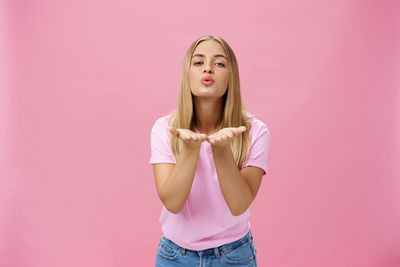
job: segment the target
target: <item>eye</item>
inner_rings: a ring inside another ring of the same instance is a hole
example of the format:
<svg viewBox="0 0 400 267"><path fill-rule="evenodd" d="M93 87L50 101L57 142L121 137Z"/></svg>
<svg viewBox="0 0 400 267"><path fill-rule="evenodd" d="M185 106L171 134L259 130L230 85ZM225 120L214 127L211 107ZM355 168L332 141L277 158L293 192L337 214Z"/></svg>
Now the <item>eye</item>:
<svg viewBox="0 0 400 267"><path fill-rule="evenodd" d="M193 65L200 65L197 63L203 63L201 62L194 62Z"/></svg>
<svg viewBox="0 0 400 267"><path fill-rule="evenodd" d="M215 63L217 64L221 64L219 66L225 67L225 64L221 63Z"/></svg>

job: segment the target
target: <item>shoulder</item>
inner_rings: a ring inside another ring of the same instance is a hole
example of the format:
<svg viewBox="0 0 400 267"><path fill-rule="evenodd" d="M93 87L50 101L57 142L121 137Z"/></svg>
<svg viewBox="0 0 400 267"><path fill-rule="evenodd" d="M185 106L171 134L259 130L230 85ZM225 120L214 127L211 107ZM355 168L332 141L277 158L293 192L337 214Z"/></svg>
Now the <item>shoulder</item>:
<svg viewBox="0 0 400 267"><path fill-rule="evenodd" d="M171 115L172 114L165 114L167 115L163 115L157 118L154 123L153 127L156 126L164 128L168 128L172 123L171 122L173 121L170 121Z"/></svg>
<svg viewBox="0 0 400 267"><path fill-rule="evenodd" d="M253 137L259 136L260 135L264 133L267 133L269 136L269 129L266 123L263 121L257 118L254 114L248 113L247 116L247 120L251 125L250 135Z"/></svg>

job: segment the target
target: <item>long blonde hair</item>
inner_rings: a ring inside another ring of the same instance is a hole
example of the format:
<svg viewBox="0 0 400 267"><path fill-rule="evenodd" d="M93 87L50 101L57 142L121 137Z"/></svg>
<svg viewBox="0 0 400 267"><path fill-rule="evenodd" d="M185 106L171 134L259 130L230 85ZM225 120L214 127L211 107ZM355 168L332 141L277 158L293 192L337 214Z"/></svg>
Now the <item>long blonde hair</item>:
<svg viewBox="0 0 400 267"><path fill-rule="evenodd" d="M222 128L245 126L247 130L240 135L233 138L230 144L234 159L236 163L239 167L244 163L247 158L250 145L250 134L251 124L246 118L251 115L247 111L241 97L239 71L237 61L233 51L230 46L226 43L224 39L217 35L206 35L199 38L193 42L186 53L183 63L176 109L171 112L169 121L169 125L174 127L193 130L194 124L194 111L193 98L190 87L189 76L189 71L192 55L199 43L208 40L214 40L220 43L224 49L227 56L229 72L229 80L227 90L223 97L224 101ZM180 152L179 139L170 133L170 141L172 151L176 159Z"/></svg>

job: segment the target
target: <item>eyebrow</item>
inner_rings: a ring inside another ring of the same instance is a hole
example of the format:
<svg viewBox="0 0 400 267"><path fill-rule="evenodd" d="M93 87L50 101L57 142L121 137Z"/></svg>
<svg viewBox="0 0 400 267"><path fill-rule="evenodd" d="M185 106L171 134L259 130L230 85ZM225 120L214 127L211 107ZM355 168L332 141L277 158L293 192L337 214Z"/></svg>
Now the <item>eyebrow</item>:
<svg viewBox="0 0 400 267"><path fill-rule="evenodd" d="M226 59L227 59L224 55L220 54L217 54L213 56L216 57L222 57ZM206 57L202 54L196 54L192 56L192 58L196 56L202 57Z"/></svg>

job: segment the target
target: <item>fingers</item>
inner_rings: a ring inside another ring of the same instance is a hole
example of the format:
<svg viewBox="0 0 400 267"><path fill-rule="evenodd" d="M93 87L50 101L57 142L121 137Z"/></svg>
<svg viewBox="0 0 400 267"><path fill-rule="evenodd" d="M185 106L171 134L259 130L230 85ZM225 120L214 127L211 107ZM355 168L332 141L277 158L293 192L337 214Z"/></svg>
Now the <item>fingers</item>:
<svg viewBox="0 0 400 267"><path fill-rule="evenodd" d="M234 137L237 136L241 135L242 133L246 131L246 127L244 126L239 126L241 127L233 128L233 131L230 133L233 133Z"/></svg>
<svg viewBox="0 0 400 267"><path fill-rule="evenodd" d="M246 127L245 126L241 126L237 128L240 132L245 132L246 131Z"/></svg>
<svg viewBox="0 0 400 267"><path fill-rule="evenodd" d="M246 127L245 126L242 126L235 128L235 130L234 130L237 135L239 135L244 132L246 131Z"/></svg>
<svg viewBox="0 0 400 267"><path fill-rule="evenodd" d="M169 129L170 132L177 137L187 143L192 145L196 145L200 144L204 141L208 140L211 144L220 143L225 143L230 140L246 131L246 127L244 126L225 128L212 135L208 136L205 134L196 133L188 129L177 129L171 126Z"/></svg>
<svg viewBox="0 0 400 267"><path fill-rule="evenodd" d="M179 138L182 140L187 144L194 145L200 145L203 141L207 140L205 138L197 134L182 134Z"/></svg>
<svg viewBox="0 0 400 267"><path fill-rule="evenodd" d="M208 136L205 134L200 134L200 136L201 136L203 140L207 140Z"/></svg>
<svg viewBox="0 0 400 267"><path fill-rule="evenodd" d="M175 127L171 126L170 128L169 126L169 131L174 135L186 143L193 145L197 145L202 143L203 141L207 140L207 136L206 134L202 134L196 133L188 129L176 129Z"/></svg>
<svg viewBox="0 0 400 267"><path fill-rule="evenodd" d="M208 137L208 141L212 144L224 145L235 137L240 135L247 130L245 126L241 126L236 128L235 127L225 128L218 132L209 136Z"/></svg>
<svg viewBox="0 0 400 267"><path fill-rule="evenodd" d="M220 131L213 135L210 136L212 137L216 137L214 138L221 137L225 138L225 136L232 138L241 134L246 131L246 127L244 126L239 126L241 127L234 128L234 127L222 129L225 131Z"/></svg>
<svg viewBox="0 0 400 267"><path fill-rule="evenodd" d="M169 126L169 130L171 133L172 134L178 137L179 137L180 133L176 128L171 126L170 128Z"/></svg>

